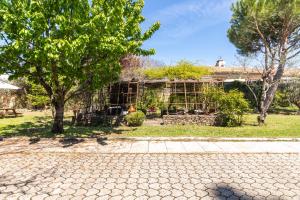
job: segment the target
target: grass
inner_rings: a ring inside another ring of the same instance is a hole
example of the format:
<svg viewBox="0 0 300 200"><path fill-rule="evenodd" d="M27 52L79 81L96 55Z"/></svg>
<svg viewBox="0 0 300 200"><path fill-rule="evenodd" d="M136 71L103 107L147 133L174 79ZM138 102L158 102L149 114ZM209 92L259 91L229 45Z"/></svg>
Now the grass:
<svg viewBox="0 0 300 200"><path fill-rule="evenodd" d="M258 126L256 120L258 115L247 115L246 118L246 124L241 127L222 127L200 126L191 125L189 126L144 126L137 129L129 132L126 136L162 136L160 137L169 136L178 136L219 137L300 137L300 116L290 115L270 115L268 116L266 125L262 126Z"/></svg>
<svg viewBox="0 0 300 200"><path fill-rule="evenodd" d="M52 118L50 112L34 112L28 113L23 114L23 116L15 118L8 118L0 119L0 136L9 137L16 137L20 136L35 137L47 138L58 137L66 137L70 136L79 137L89 137L95 134L106 134L104 135L113 134L121 134L120 130L110 127L95 127L73 126L70 125L71 117L67 115L65 118L64 126L65 132L61 135L53 135L51 132Z"/></svg>
<svg viewBox="0 0 300 200"><path fill-rule="evenodd" d="M145 125L141 127L134 128L124 127L124 126L115 128L109 127L75 127L70 125L70 118L66 117L65 132L62 136L89 137L94 134L102 134L116 136L115 135L128 137L155 136L165 137L170 136L177 136L222 137L300 137L300 115L269 115L267 119L267 124L264 126L258 126L256 120L257 115L248 115L246 118L246 124L242 127L227 128L223 127L195 126L155 126ZM49 113L37 112L23 114L25 115L21 117L0 119L0 136L11 137L15 136L44 137L49 138L55 136L50 132L51 128L51 118Z"/></svg>

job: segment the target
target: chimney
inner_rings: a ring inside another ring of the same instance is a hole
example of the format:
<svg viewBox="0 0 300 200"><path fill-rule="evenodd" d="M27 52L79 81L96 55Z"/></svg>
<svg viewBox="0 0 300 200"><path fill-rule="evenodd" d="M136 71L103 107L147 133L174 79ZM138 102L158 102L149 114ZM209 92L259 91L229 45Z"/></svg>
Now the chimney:
<svg viewBox="0 0 300 200"><path fill-rule="evenodd" d="M221 67L219 68L224 67L225 67L225 61L222 59L218 59L220 60L217 60L215 67Z"/></svg>

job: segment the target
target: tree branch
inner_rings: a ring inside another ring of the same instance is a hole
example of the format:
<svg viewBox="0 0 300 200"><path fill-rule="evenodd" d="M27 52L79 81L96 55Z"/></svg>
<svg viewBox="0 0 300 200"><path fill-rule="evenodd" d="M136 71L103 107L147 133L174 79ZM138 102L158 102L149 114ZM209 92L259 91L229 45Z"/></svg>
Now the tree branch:
<svg viewBox="0 0 300 200"><path fill-rule="evenodd" d="M288 57L287 60L290 60L296 57L300 54L300 50L298 51L294 54L293 55Z"/></svg>
<svg viewBox="0 0 300 200"><path fill-rule="evenodd" d="M87 87L84 87L88 85L88 81L84 83L79 86L76 90L69 94L69 96L65 98L65 103L71 99L72 98L82 93L86 88Z"/></svg>
<svg viewBox="0 0 300 200"><path fill-rule="evenodd" d="M257 108L259 108L259 104L257 96L254 91L248 83L246 81L246 85L248 89L249 89L253 96L255 100Z"/></svg>
<svg viewBox="0 0 300 200"><path fill-rule="evenodd" d="M40 67L36 67L37 75L37 77L36 77L39 81L43 87L44 87L47 92L49 97L50 97L54 94L53 93L51 86L47 83L43 77L42 68Z"/></svg>
<svg viewBox="0 0 300 200"><path fill-rule="evenodd" d="M269 53L271 53L271 49L265 37L261 31L258 24L256 17L257 16L254 16L254 20L256 29L262 40L265 46L267 51L266 50L267 55Z"/></svg>

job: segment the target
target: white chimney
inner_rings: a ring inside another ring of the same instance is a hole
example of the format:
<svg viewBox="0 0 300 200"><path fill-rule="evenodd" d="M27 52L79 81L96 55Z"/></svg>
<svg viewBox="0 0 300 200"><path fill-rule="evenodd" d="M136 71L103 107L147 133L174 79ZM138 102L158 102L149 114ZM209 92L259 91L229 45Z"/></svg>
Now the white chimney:
<svg viewBox="0 0 300 200"><path fill-rule="evenodd" d="M217 67L225 67L225 61L223 59L219 59L218 61L217 59L216 66Z"/></svg>

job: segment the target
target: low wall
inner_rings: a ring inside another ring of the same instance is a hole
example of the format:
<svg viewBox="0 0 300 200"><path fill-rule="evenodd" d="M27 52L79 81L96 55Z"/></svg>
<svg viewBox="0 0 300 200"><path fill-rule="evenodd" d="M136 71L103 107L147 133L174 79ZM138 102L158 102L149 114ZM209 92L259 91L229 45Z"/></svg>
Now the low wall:
<svg viewBox="0 0 300 200"><path fill-rule="evenodd" d="M100 115L93 113L90 113L86 114L78 114L77 119L73 118L72 120L72 124L89 126L87 125L96 126L100 125L111 126L116 126L120 125L123 120L123 116L115 115Z"/></svg>
<svg viewBox="0 0 300 200"><path fill-rule="evenodd" d="M216 119L216 115L164 115L163 118L163 124L166 125L196 125L211 126L215 125Z"/></svg>

